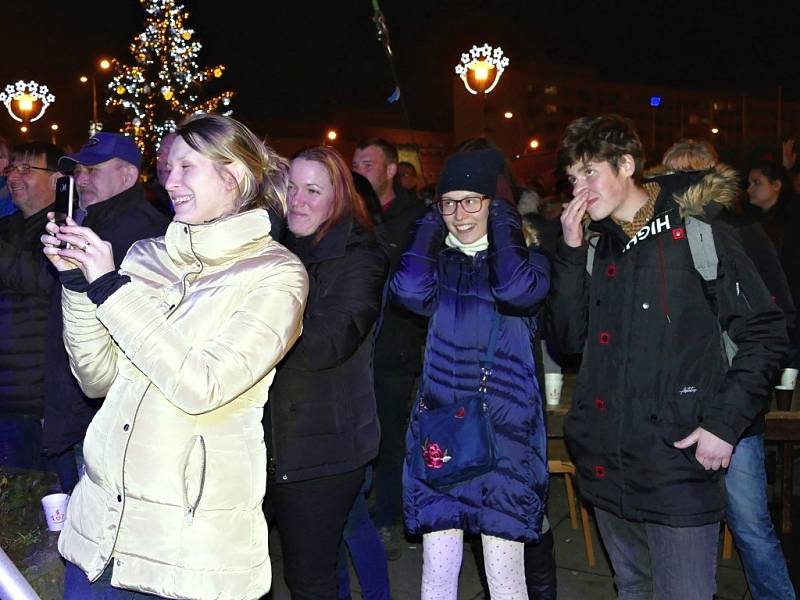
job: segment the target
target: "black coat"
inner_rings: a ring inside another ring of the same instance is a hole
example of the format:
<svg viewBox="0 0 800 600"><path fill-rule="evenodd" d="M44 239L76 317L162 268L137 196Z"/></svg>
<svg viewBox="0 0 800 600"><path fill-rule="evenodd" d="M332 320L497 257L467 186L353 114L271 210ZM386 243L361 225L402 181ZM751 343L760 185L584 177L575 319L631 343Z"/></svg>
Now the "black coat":
<svg viewBox="0 0 800 600"><path fill-rule="evenodd" d="M0 413L33 415L41 418L45 357L47 318L51 294L58 276L43 253L40 238L44 231L48 207L26 219L18 212L0 219Z"/></svg>
<svg viewBox="0 0 800 600"><path fill-rule="evenodd" d="M652 221L631 240L610 218L592 224L590 242L597 245L592 276L586 274L587 244L575 249L560 241L555 257L549 311L549 325L565 352L583 352L583 359L565 428L567 444L577 468L581 493L590 503L629 520L653 522L674 526L696 526L720 520L726 505L722 471L706 471L695 458L696 445L680 451L672 445L700 427L733 444L765 405L770 385L787 351L784 315L774 303L731 226L713 218L719 211L718 197L734 197L736 182L714 174L712 180L684 191L684 181L675 176L660 179L661 188ZM713 307L692 260L680 208L710 222L720 263ZM739 349L729 368L719 328L726 330Z"/></svg>
<svg viewBox="0 0 800 600"><path fill-rule="evenodd" d="M800 308L800 237L797 232L800 227L800 211L797 207L800 201L797 197L790 195L780 199L777 204L765 212L752 205L746 206L746 214L761 224L767 235L776 248L789 288L795 309ZM795 318L791 332L792 342L795 354L800 346L800 325ZM797 367L800 360L796 353L793 358L794 362L791 366Z"/></svg>
<svg viewBox="0 0 800 600"><path fill-rule="evenodd" d="M48 320L48 343L46 355L47 365L45 376L43 441L43 453L50 455L59 454L83 440L87 427L103 400L91 400L83 394L70 370L68 358L63 343L63 326L61 304L61 286L57 285L53 291ZM146 201L142 186L138 184L102 202L89 206L83 225L92 229L102 239L111 243L115 264L118 269L132 243L141 239L163 236L169 223L167 217Z"/></svg>
<svg viewBox="0 0 800 600"><path fill-rule="evenodd" d="M379 436L371 364L374 328L380 310L381 294L387 272L387 257L372 235L347 217L335 226L314 246L289 234L285 244L301 258L309 274L309 292L301 337L278 368L270 392L268 406L272 421L264 425L271 438L271 468L275 468L275 483L292 482L348 472L366 464L377 455Z"/></svg>
<svg viewBox="0 0 800 600"><path fill-rule="evenodd" d="M427 330L427 319L411 312L391 302L387 302L382 315L380 329L375 346L375 370L378 375L389 372L416 375L420 373L422 365L422 350ZM426 209L423 203L412 193L395 185L395 198L383 215L383 222L377 229L378 235L387 250L391 275L396 271L402 254L410 244L418 220L422 218Z"/></svg>
<svg viewBox="0 0 800 600"><path fill-rule="evenodd" d="M720 217L732 225L738 232L744 249L753 262L772 298L774 303L784 312L789 333L796 333L796 311L786 275L781 265L777 250L767 235L762 225L755 220L744 217L725 210ZM763 434L765 430L765 409L743 433L742 437Z"/></svg>

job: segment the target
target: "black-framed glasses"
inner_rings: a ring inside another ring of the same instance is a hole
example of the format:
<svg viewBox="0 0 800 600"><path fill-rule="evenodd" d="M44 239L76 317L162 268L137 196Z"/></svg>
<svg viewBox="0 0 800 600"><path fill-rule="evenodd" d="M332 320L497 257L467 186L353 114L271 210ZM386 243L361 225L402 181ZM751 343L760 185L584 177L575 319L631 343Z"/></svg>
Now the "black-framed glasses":
<svg viewBox="0 0 800 600"><path fill-rule="evenodd" d="M3 169L2 174L7 177L11 175L15 170L21 175L27 175L33 170L39 170L44 171L55 172L54 169L32 166L26 163L19 163L10 165Z"/></svg>
<svg viewBox="0 0 800 600"><path fill-rule="evenodd" d="M489 199L485 196L475 195L473 196L467 196L458 200L444 197L436 202L436 207L442 215L447 216L455 214L459 204L467 213L476 213L480 211L484 199Z"/></svg>

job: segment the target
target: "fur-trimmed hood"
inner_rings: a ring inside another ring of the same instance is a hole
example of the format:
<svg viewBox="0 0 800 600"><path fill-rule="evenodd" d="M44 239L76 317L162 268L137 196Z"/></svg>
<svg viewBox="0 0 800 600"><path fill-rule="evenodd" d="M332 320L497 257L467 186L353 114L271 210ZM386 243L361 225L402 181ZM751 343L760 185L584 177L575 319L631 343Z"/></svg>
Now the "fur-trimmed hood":
<svg viewBox="0 0 800 600"><path fill-rule="evenodd" d="M680 208L680 217L703 215L707 217L713 217L723 208L733 208L740 192L738 171L723 163L719 163L714 168L700 171L682 171L662 173L646 181L653 181L659 184L663 189L674 189L673 198Z"/></svg>

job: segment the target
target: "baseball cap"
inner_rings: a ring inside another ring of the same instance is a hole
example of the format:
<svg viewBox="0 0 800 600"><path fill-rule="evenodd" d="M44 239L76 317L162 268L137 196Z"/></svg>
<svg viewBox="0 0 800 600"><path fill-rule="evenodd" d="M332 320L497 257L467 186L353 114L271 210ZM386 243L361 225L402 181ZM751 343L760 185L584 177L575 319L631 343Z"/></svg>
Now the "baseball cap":
<svg viewBox="0 0 800 600"><path fill-rule="evenodd" d="M123 159L139 169L142 159L141 154L133 138L121 134L101 132L91 137L79 152L63 156L58 163L59 169L63 172L72 172L76 165L96 165L114 158Z"/></svg>

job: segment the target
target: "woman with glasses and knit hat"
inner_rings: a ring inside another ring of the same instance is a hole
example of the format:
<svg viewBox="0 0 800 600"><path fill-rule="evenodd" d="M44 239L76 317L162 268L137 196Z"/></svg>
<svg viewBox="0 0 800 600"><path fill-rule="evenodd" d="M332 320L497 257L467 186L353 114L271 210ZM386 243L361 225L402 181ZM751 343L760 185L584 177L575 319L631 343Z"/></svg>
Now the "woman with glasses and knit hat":
<svg viewBox="0 0 800 600"><path fill-rule="evenodd" d="M549 263L538 251L526 247L519 215L509 200L496 193L509 187L502 176L504 158L496 149L456 153L446 161L433 207L426 213L390 284L391 299L413 312L430 317L419 402L413 409L407 436L407 452L403 478L405 523L410 532L423 535L422 600L456 599L464 533L482 536L487 579L493 599L527 598L523 558L525 541L539 541L547 484L546 441L540 392L535 378L532 342L538 325L535 316L549 289ZM457 419L465 416L459 407L482 387L488 418L493 429L497 460L489 471L449 486L432 485L429 471L439 469L448 458L447 450L433 447L435 439L422 439L420 429L421 411L451 406ZM483 382L481 363L492 354L493 366Z"/></svg>

